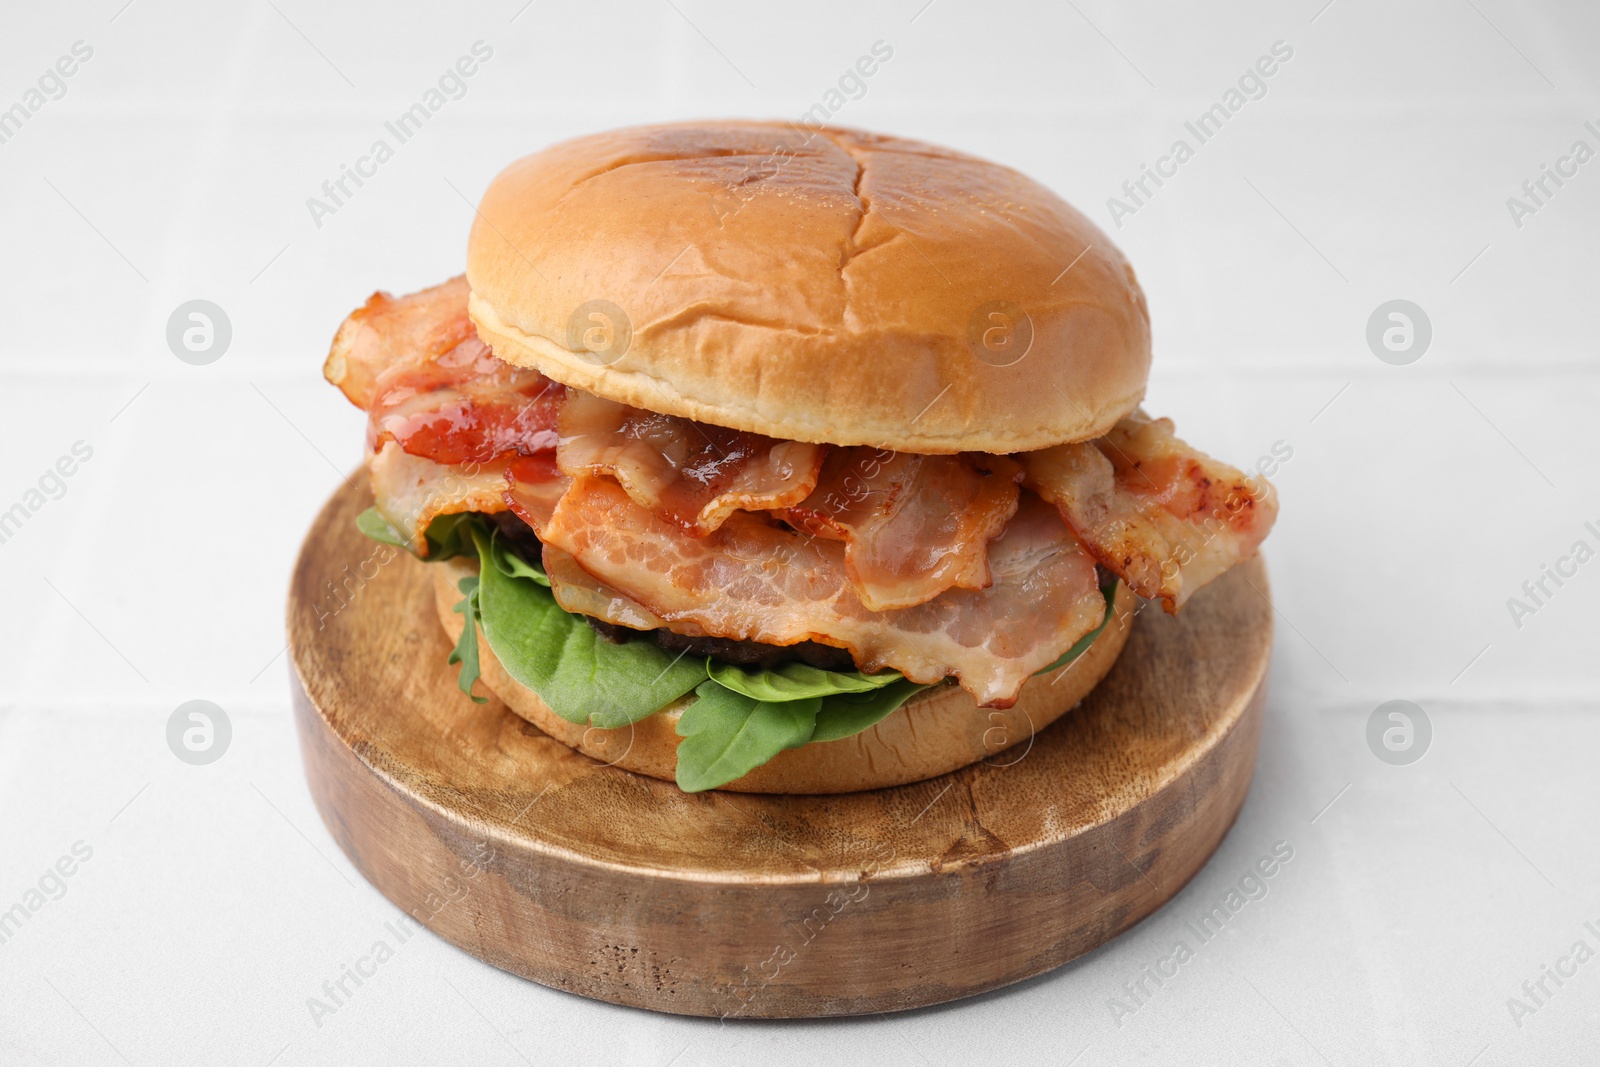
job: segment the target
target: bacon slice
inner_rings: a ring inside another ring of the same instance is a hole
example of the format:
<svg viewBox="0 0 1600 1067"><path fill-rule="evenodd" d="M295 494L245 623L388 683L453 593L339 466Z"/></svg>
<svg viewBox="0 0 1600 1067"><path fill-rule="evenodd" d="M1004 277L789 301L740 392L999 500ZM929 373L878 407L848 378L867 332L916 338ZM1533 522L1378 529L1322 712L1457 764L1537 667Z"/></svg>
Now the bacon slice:
<svg viewBox="0 0 1600 1067"><path fill-rule="evenodd" d="M556 466L553 454L546 453L532 456L515 456L505 469L503 501L506 507L517 515L538 534L542 532L557 504L571 483L571 479L562 473Z"/></svg>
<svg viewBox="0 0 1600 1067"><path fill-rule="evenodd" d="M434 516L464 511L495 513L512 506L547 515L567 483L555 468L556 420L564 391L537 371L514 367L496 358L480 340L466 310L469 286L464 277L397 299L378 292L341 325L324 368L325 376L368 413L369 474L379 510L422 553L426 553L425 529ZM510 467L519 462L521 488Z"/></svg>
<svg viewBox="0 0 1600 1067"><path fill-rule="evenodd" d="M561 387L534 370L515 367L498 359L479 338L467 312L468 284L462 276L441 285L399 298L378 292L348 317L337 333L323 374L357 406L369 412L368 449L375 454L386 441L397 441L406 452L447 465L488 462L510 451L526 455L555 447L556 413L562 397Z"/></svg>
<svg viewBox="0 0 1600 1067"><path fill-rule="evenodd" d="M379 376L392 369L425 364L477 335L475 327L467 314L468 284L464 274L431 288L396 299L383 292L375 293L340 325L324 367L324 377L342 391L352 403L366 411L371 409Z"/></svg>
<svg viewBox="0 0 1600 1067"><path fill-rule="evenodd" d="M1055 506L1097 559L1143 597L1161 599L1166 610L1172 614L1199 588L1254 554L1276 519L1277 503L1271 484L1208 457L1173 436L1171 419L1152 419L1140 410L1122 420L1104 438L1022 454L1026 484Z"/></svg>
<svg viewBox="0 0 1600 1067"><path fill-rule="evenodd" d="M505 365L480 342L466 313L467 283L461 278L404 298L375 295L340 327L324 373L369 415L370 470L380 511L424 553L427 524L444 513L515 511L540 534L555 595L565 608L625 626L780 645L814 641L848 650L863 670L896 668L918 683L954 676L983 705L1006 708L1030 676L1098 624L1104 610L1093 570L1095 559L1174 612L1196 589L1254 553L1276 518L1271 486L1192 450L1172 435L1172 424L1137 412L1100 439L1018 456L925 456L781 441L630 408L559 387L535 372Z"/></svg>
<svg viewBox="0 0 1600 1067"><path fill-rule="evenodd" d="M709 535L737 510L770 510L801 502L816 485L825 449L815 444L786 441L634 408L570 389L559 416L558 464L567 475L606 474L613 476L636 502L695 536Z"/></svg>
<svg viewBox="0 0 1600 1067"><path fill-rule="evenodd" d="M375 501L380 514L406 538L420 556L427 552L425 533L430 522L439 515L471 511L489 514L505 510L506 470L510 457L491 463L440 464L407 453L392 441L384 443L368 464Z"/></svg>
<svg viewBox="0 0 1600 1067"><path fill-rule="evenodd" d="M1104 602L1096 584L1093 562L1052 507L1029 495L989 552L993 583L984 590L952 589L922 605L878 613L863 606L847 577L841 543L807 536L756 514L737 512L711 534L697 539L638 504L611 478L586 475L576 478L540 534L547 544L567 553L586 572L676 629L686 622L716 636L784 645L810 640L848 649L862 670L897 669L916 682L933 683L953 674L982 706L1010 707L1025 681L1102 621Z"/></svg>
<svg viewBox="0 0 1600 1067"><path fill-rule="evenodd" d="M987 553L989 542L1000 534L1017 510L1022 467L1007 457L977 454L933 456L858 447L833 450L825 463L815 491L799 505L778 512L779 517L809 534L845 542L845 567L859 600L870 610L881 611L924 603L951 588L982 589L991 584Z"/></svg>
<svg viewBox="0 0 1600 1067"><path fill-rule="evenodd" d="M590 575L582 569L571 555L551 545L545 545L542 554L545 570L557 603L565 610L639 630L650 630L665 627L667 623L636 601ZM679 626L678 631L692 636L703 636L697 628Z"/></svg>
<svg viewBox="0 0 1600 1067"><path fill-rule="evenodd" d="M497 358L476 335L421 365L402 363L378 374L369 411L369 448L376 450L385 440L396 440L406 452L444 464L483 463L510 452L529 455L556 447L556 421L563 388L534 370L515 367Z"/></svg>

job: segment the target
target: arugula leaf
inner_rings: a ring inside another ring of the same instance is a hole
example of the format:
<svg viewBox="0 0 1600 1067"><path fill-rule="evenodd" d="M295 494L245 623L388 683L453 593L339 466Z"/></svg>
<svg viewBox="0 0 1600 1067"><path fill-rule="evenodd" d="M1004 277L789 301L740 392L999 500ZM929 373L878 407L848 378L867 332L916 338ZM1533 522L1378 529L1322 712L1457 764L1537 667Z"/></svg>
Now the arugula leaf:
<svg viewBox="0 0 1600 1067"><path fill-rule="evenodd" d="M681 715L675 731L683 738L677 749L676 783L686 792L704 791L731 782L773 758L778 752L803 745L811 739L822 698L769 702L754 699L709 679L695 688L696 699Z"/></svg>
<svg viewBox="0 0 1600 1067"><path fill-rule="evenodd" d="M837 694L825 698L816 718L816 727L810 740L820 742L840 739L863 732L892 713L913 696L931 686L902 679L875 691Z"/></svg>
<svg viewBox="0 0 1600 1067"><path fill-rule="evenodd" d="M669 705L707 679L704 663L696 658L675 657L649 641L637 640L617 645L605 639L580 618L563 610L536 576L507 573L512 568L492 532L476 526L470 531L480 557L479 609L485 638L508 674L533 691L558 715L572 722L610 729L629 725Z"/></svg>
<svg viewBox="0 0 1600 1067"><path fill-rule="evenodd" d="M483 704L488 700L473 693L474 683L480 678L480 663L477 638L478 634L479 608L478 601L480 578L470 576L460 580L458 587L464 598L451 610L464 615L464 625L456 644L446 662L451 665L462 663L462 668L458 673L458 687L476 703Z"/></svg>
<svg viewBox="0 0 1600 1067"><path fill-rule="evenodd" d="M777 702L846 693L863 693L882 688L903 679L903 675L893 670L870 674L826 670L793 660L776 668L753 671L733 665L719 663L708 657L707 670L711 678L726 688L760 701Z"/></svg>
<svg viewBox="0 0 1600 1067"><path fill-rule="evenodd" d="M494 536L491 540L491 547L494 565L506 576L514 578L528 578L548 588L551 583L542 566L542 561L537 565L529 563Z"/></svg>
<svg viewBox="0 0 1600 1067"><path fill-rule="evenodd" d="M485 520L470 512L436 516L430 523L425 534L429 552L428 561L438 561L473 552L472 531L486 524Z"/></svg>
<svg viewBox="0 0 1600 1067"><path fill-rule="evenodd" d="M400 547L408 547L408 543L375 506L364 510L356 517L356 524L361 533L373 540Z"/></svg>
<svg viewBox="0 0 1600 1067"><path fill-rule="evenodd" d="M433 519L424 535L427 551L426 560L432 562L448 559L471 550L470 530L483 524L481 518L470 512L437 516ZM370 507L357 515L356 524L362 534L374 540L406 549L416 555L418 549L375 507Z"/></svg>

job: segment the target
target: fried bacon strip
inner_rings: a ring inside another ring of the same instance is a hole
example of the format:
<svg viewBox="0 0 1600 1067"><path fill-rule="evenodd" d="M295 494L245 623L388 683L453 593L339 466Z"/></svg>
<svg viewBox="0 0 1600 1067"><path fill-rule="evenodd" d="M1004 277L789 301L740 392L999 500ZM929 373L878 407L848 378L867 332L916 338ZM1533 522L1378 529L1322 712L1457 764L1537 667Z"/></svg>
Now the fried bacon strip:
<svg viewBox="0 0 1600 1067"><path fill-rule="evenodd" d="M848 649L862 670L898 669L914 681L932 683L954 675L982 706L1010 707L1024 682L1100 622L1105 607L1091 559L1052 508L1029 495L989 551L993 583L983 590L951 589L923 605L875 613L861 603L846 575L843 544L799 533L762 515L739 511L708 536L696 538L639 505L611 478L586 474L575 479L540 533L546 544L568 554L582 570L676 630L685 623L717 636L784 646L808 640Z"/></svg>
<svg viewBox="0 0 1600 1067"><path fill-rule="evenodd" d="M555 447L557 414L563 390L535 370L514 367L498 359L477 335L466 306L469 287L462 276L441 285L399 298L378 292L342 323L324 367L324 376L369 415L368 449L375 454L391 439L406 452L445 465L489 462L509 453L528 455Z"/></svg>
<svg viewBox="0 0 1600 1067"><path fill-rule="evenodd" d="M423 365L478 335L466 311L470 288L464 275L431 288L396 299L383 292L373 294L362 308L356 310L341 323L324 366L324 378L339 388L353 404L366 411L372 407L379 377L385 373Z"/></svg>
<svg viewBox="0 0 1600 1067"><path fill-rule="evenodd" d="M988 544L1000 534L1017 510L1022 467L1007 457L976 454L933 456L858 447L833 450L827 459L815 491L798 505L778 511L779 517L811 535L845 543L845 568L862 605L876 612L928 602L949 588L982 589L990 584Z"/></svg>
<svg viewBox="0 0 1600 1067"><path fill-rule="evenodd" d="M552 545L545 545L542 553L545 570L557 603L566 611L581 614L636 630L650 630L665 627L667 623L633 599L594 578L581 568L573 557ZM702 636L695 628L679 627L679 631L694 636Z"/></svg>
<svg viewBox="0 0 1600 1067"><path fill-rule="evenodd" d="M1152 419L1140 410L1122 420L1104 438L1021 454L1026 485L1055 506L1099 562L1118 575L1141 597L1161 599L1168 613L1176 612L1194 591L1254 554L1274 522L1278 504L1269 484L1198 452L1174 436L1171 419Z"/></svg>
<svg viewBox="0 0 1600 1067"><path fill-rule="evenodd" d="M847 573L862 603L873 611L923 604L951 587L981 589L990 582L986 548L1015 512L1021 469L1013 460L992 456L929 456L865 448L834 448L778 440L633 408L570 389L559 417L558 464L570 477L605 474L613 477L636 503L694 536L707 536L737 511L770 511L811 535L844 542Z"/></svg>
<svg viewBox="0 0 1600 1067"><path fill-rule="evenodd" d="M437 516L470 511L488 514L504 511L509 458L487 463L441 464L406 452L394 441L385 442L369 460L368 469L376 505L381 515L406 538L420 556L427 553L425 533L429 524Z"/></svg>
<svg viewBox="0 0 1600 1067"><path fill-rule="evenodd" d="M397 367L378 376L369 413L369 448L375 451L386 440L395 440L406 452L446 464L489 461L509 453L528 455L551 449L556 445L556 420L564 390L537 371L514 367L498 359L480 340L473 336L426 364Z"/></svg>
<svg viewBox="0 0 1600 1067"><path fill-rule="evenodd" d="M982 705L1008 707L1027 678L1099 623L1103 608L1093 566L1100 561L1138 593L1175 611L1194 591L1255 552L1277 514L1271 487L1192 449L1173 435L1170 421L1135 412L1102 438L1014 456L930 456L782 441L635 409L557 386L538 373L500 362L479 340L466 312L467 282L459 279L398 299L377 293L341 326L325 367L326 377L369 413L369 469L380 512L424 552L427 524L443 513L514 511L542 537L551 585L563 607L623 626L778 645L814 641L848 650L863 670L893 668L922 683L954 676Z"/></svg>
<svg viewBox="0 0 1600 1067"><path fill-rule="evenodd" d="M531 527L536 534L541 534L557 504L572 481L556 467L553 454L545 454L513 458L505 470L503 499L505 507L512 511Z"/></svg>
<svg viewBox="0 0 1600 1067"><path fill-rule="evenodd" d="M610 474L634 501L694 536L707 536L737 510L769 510L799 503L815 488L825 449L819 445L775 439L630 407L570 389L559 415L558 465L566 475Z"/></svg>
<svg viewBox="0 0 1600 1067"><path fill-rule="evenodd" d="M467 313L468 282L462 277L399 299L376 293L341 325L324 368L325 376L368 414L369 475L379 511L424 554L426 525L439 515L468 511L495 513L513 505L507 494L518 486L510 468L515 461L523 464L524 483L546 485L545 493L524 489L524 496L545 498L547 512L565 484L555 467L556 421L564 390L536 371L506 365L480 340Z"/></svg>

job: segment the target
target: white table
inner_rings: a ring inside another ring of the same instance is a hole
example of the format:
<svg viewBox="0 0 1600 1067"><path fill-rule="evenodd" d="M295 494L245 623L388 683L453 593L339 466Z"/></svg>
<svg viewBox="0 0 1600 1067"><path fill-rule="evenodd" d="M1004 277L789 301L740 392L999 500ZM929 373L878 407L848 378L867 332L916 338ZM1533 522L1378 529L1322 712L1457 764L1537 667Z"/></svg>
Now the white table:
<svg viewBox="0 0 1600 1067"><path fill-rule="evenodd" d="M1600 562L1588 561L1517 625L1506 602L1581 539L1600 549L1595 328L1600 161L1587 162L1517 227L1505 201L1600 125L1593 7L1505 2L1237 4L1224 13L1093 3L1019 6L1007 15L961 0L795 8L781 23L729 3L407 5L341 11L299 0L223 5L104 0L82 11L36 5L5 19L0 109L14 103L81 40L93 53L0 147L5 329L0 335L0 511L22 502L30 514L1 546L0 907L30 911L0 947L0 1061L24 1063L876 1063L1540 1063L1593 1061L1600 962L1586 962L1515 1019L1507 1003L1581 939L1600 949L1600 857L1594 845L1600 744ZM1175 417L1182 435L1243 466L1283 441L1282 518L1267 547L1281 619L1267 722L1253 793L1217 856L1169 907L1091 956L1018 988L903 1017L727 1026L588 1003L500 973L427 934L412 939L337 1013L314 1022L305 1002L373 943L396 910L361 880L321 826L305 790L288 703L281 617L287 572L306 522L359 455L362 418L317 373L333 328L374 287L407 292L460 270L470 203L508 160L569 134L697 114L801 115L880 39L894 53L833 120L934 139L1016 165L1058 189L1110 231L1141 271L1158 335L1149 409ZM480 39L493 51L453 98L318 227L305 204ZM1294 56L1117 229L1106 204L1280 40ZM1125 989L1280 840L1295 857L1217 938L1135 1009ZM225 707L234 735L223 759L197 768L173 758L164 733L174 707L197 697ZM1392 698L1416 701L1434 726L1426 758L1401 767L1378 760L1364 738L1370 712ZM232 321L231 348L209 366L180 363L164 340L168 315L194 297L215 301ZM1367 316L1395 297L1425 308L1434 338L1420 362L1392 367L1367 348ZM35 499L27 494L77 444L93 453Z"/></svg>

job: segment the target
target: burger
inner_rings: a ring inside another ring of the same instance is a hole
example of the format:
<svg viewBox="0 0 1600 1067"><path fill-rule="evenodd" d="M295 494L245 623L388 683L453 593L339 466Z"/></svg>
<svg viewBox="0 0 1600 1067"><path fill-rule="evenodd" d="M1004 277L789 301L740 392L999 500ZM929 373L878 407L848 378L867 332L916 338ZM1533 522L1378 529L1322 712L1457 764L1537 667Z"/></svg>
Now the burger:
<svg viewBox="0 0 1600 1067"><path fill-rule="evenodd" d="M324 375L367 415L367 464L374 504L358 521L366 535L404 547L429 566L463 701L495 698L549 735L608 765L674 781L685 791L840 793L919 781L984 759L1004 765L1112 670L1142 602L1175 612L1205 584L1256 552L1277 512L1268 483L1199 453L1141 408L1152 352L1147 303L1128 261L1100 230L1051 191L1011 169L935 145L855 131L753 121L646 126L578 138L522 158L493 179L474 215L463 276L403 298L376 293L338 328Z"/></svg>

